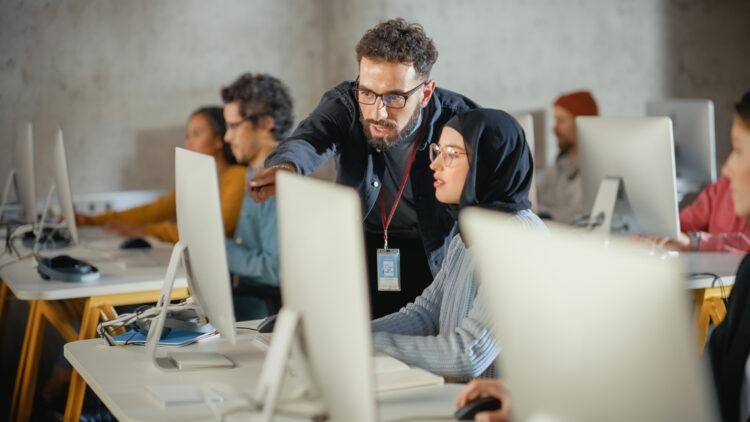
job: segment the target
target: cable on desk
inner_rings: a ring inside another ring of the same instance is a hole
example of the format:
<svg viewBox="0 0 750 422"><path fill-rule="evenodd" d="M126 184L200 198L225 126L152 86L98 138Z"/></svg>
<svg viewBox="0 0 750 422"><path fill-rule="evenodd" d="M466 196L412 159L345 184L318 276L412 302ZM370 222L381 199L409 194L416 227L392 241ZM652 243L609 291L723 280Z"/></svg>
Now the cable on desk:
<svg viewBox="0 0 750 422"><path fill-rule="evenodd" d="M258 330L258 328L246 327L239 326L235 326L236 329L240 329L253 331L257 332Z"/></svg>
<svg viewBox="0 0 750 422"><path fill-rule="evenodd" d="M697 278L712 277L711 288L714 288L718 282L721 294L721 298L725 306L728 310L728 298L722 278L718 275L714 273L706 272L699 272L695 273L690 273L688 278Z"/></svg>

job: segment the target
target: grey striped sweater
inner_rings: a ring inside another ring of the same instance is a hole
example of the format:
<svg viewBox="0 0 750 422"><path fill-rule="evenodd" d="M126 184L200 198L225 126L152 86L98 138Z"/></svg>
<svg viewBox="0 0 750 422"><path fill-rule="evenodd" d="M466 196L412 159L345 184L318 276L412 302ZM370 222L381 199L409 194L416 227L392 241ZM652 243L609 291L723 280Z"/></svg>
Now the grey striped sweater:
<svg viewBox="0 0 750 422"><path fill-rule="evenodd" d="M409 304L397 312L372 321L373 347L376 352L383 352L409 364L443 376L458 378L475 377L493 372L491 367L499 352L500 346L491 333L489 318L481 298L475 276L472 256L454 227L454 234L441 268L434 280L413 303ZM522 226L539 229L545 225L531 210L516 212L513 216Z"/></svg>

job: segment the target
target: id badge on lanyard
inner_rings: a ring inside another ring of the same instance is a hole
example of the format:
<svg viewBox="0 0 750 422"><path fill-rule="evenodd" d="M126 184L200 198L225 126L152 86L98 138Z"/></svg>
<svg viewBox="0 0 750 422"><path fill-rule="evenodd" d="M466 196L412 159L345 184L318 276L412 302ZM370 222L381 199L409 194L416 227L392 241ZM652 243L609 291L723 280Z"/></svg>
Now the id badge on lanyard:
<svg viewBox="0 0 750 422"><path fill-rule="evenodd" d="M399 249L389 249L383 248L381 249L377 249L377 269L378 291L389 292L397 292L401 291L400 274L400 253Z"/></svg>
<svg viewBox="0 0 750 422"><path fill-rule="evenodd" d="M384 247L377 250L377 277L378 291L385 292L397 292L401 291L400 273L400 250L396 248L388 248L388 229L404 190L408 178L409 172L414 160L417 148L419 136L418 135L409 157L405 171L402 177L398 192L395 198L389 214L386 218L384 191L380 190L379 201L381 220L384 232Z"/></svg>

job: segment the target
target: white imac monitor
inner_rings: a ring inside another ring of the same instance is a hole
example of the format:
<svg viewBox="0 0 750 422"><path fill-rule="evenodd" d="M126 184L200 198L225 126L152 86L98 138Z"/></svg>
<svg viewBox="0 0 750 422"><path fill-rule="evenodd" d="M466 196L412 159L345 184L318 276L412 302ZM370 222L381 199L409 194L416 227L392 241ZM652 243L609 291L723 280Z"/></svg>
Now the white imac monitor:
<svg viewBox="0 0 750 422"><path fill-rule="evenodd" d="M218 352L189 352L179 351L167 352L167 358L157 356L157 346L165 323L169 301L179 264L183 262L187 273L188 287L192 298L197 299L199 310L217 330L221 336L232 344L236 344L234 309L224 239L223 221L221 211L216 166L213 157L176 147L176 199L179 240L174 246L157 306L161 308L158 316L149 328L145 350L156 366L165 369L193 369L213 367L232 367L234 363Z"/></svg>
<svg viewBox="0 0 750 422"><path fill-rule="evenodd" d="M524 132L526 140L529 146L533 159L536 160L534 155L535 149L535 137L533 116L529 113L522 114L514 114L513 116L521 126ZM529 199L532 205L532 210L536 212L538 209L538 204L536 184L536 162L535 164L532 179L532 183L529 192Z"/></svg>
<svg viewBox="0 0 750 422"><path fill-rule="evenodd" d="M497 361L513 398L513 419L523 421L718 421L708 371L699 356L690 306L679 261L667 261L645 256L641 250L619 241L605 249L597 239L561 227L549 232L535 232L522 228L501 213L470 208L460 215L462 230L472 245L485 302L491 314L499 341L505 346Z"/></svg>
<svg viewBox="0 0 750 422"><path fill-rule="evenodd" d="M16 190L18 197L23 209L23 215L22 220L26 223L36 223L37 218L34 161L33 127L31 123L27 123L20 132L18 140L16 144L15 164L16 172Z"/></svg>
<svg viewBox="0 0 750 422"><path fill-rule="evenodd" d="M282 311L291 310L300 316L306 359L316 386L331 421L376 421L375 384L374 380L363 232L361 221L361 202L357 192L350 188L281 172L278 175L278 218L283 307ZM279 319L273 334L275 340L279 335Z"/></svg>
<svg viewBox="0 0 750 422"><path fill-rule="evenodd" d="M703 186L715 182L717 177L715 143L714 103L710 100L704 99L671 99L673 100L653 101L647 103L647 116L665 116L670 118L673 124L676 162L676 173L679 183L685 184L685 191L697 191Z"/></svg>
<svg viewBox="0 0 750 422"><path fill-rule="evenodd" d="M62 129L58 129L56 136L54 147L54 181L60 207L73 243L78 244L79 240L74 211L66 158L66 154L63 137Z"/></svg>
<svg viewBox="0 0 750 422"><path fill-rule="evenodd" d="M672 129L671 121L665 117L627 118L607 117L577 117L576 122L584 204L585 209L593 209L604 180L615 180L619 186L613 211L603 218L611 218L613 231L673 237L678 237L680 230L676 187ZM591 216L592 221L600 218L599 212L595 210Z"/></svg>
<svg viewBox="0 0 750 422"><path fill-rule="evenodd" d="M218 330L222 337L234 344L236 340L235 331L235 321L230 278L225 247L223 221L221 210L216 166L213 157L176 147L176 192L177 222L180 242L186 249L184 253L188 275L188 284L191 295L197 298L210 323Z"/></svg>

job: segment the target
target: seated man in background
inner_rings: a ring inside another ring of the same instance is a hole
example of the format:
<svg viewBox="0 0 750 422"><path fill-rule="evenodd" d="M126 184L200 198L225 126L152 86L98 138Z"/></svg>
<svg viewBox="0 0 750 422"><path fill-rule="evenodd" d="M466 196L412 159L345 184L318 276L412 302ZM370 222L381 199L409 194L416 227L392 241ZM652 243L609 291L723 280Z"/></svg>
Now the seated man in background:
<svg viewBox="0 0 750 422"><path fill-rule="evenodd" d="M277 312L280 305L276 199L272 198L263 203L257 203L246 196L242 204L240 216L232 239L227 239L226 243L229 271L236 276L234 302L237 321L258 319ZM245 73L221 91L227 128L225 138L238 162L248 165L246 179L250 180L266 159L290 130L293 120L293 103L287 87L279 80L269 75Z"/></svg>
<svg viewBox="0 0 750 422"><path fill-rule="evenodd" d="M582 185L578 160L575 116L598 116L598 105L589 91L577 91L560 96L554 103L554 112L555 122L554 131L558 140L559 152L554 165L541 173L537 183L538 206L540 215L549 217L558 222L566 224L573 224L576 218L588 211L582 209Z"/></svg>
<svg viewBox="0 0 750 422"><path fill-rule="evenodd" d="M185 149L214 156L216 163L221 199L222 214L226 235L233 233L240 210L244 189L245 167L238 165L229 147L224 141L225 121L220 107L202 107L192 113L186 127ZM76 215L77 225L107 225L123 236L152 236L162 241L175 243L179 240L176 219L176 204L175 189L151 203L118 212L111 211L92 216Z"/></svg>

